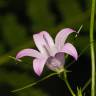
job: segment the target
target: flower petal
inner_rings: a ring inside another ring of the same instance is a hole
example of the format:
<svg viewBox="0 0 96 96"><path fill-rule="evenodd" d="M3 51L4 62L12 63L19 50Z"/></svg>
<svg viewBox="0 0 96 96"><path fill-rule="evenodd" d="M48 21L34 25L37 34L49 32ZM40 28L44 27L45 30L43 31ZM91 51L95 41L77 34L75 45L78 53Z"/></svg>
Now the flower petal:
<svg viewBox="0 0 96 96"><path fill-rule="evenodd" d="M49 32L43 31L42 32L43 38L45 41L46 45L50 46L48 47L54 46L54 42L52 38L48 33Z"/></svg>
<svg viewBox="0 0 96 96"><path fill-rule="evenodd" d="M21 50L21 51L17 53L16 58L18 61L19 59L20 58L21 58L25 56L35 57L40 58L41 56L41 54L37 51L33 49L25 49Z"/></svg>
<svg viewBox="0 0 96 96"><path fill-rule="evenodd" d="M38 76L40 76L42 72L47 59L43 58L39 58L38 60L37 58L33 60L33 68L35 72Z"/></svg>
<svg viewBox="0 0 96 96"><path fill-rule="evenodd" d="M60 71L61 67L62 69L65 62L64 55L64 53L62 52L58 53L53 57L51 55L48 59L46 64L49 69L55 71L59 69Z"/></svg>
<svg viewBox="0 0 96 96"><path fill-rule="evenodd" d="M78 57L78 54L74 46L70 43L66 43L63 47L63 49L59 52L63 52L68 54L74 57L76 61Z"/></svg>
<svg viewBox="0 0 96 96"><path fill-rule="evenodd" d="M73 31L75 30L68 28L64 28L66 29L62 29L57 35L55 39L55 44L58 50L61 50L64 45L64 44L66 40L69 35L70 34L76 31Z"/></svg>
<svg viewBox="0 0 96 96"><path fill-rule="evenodd" d="M61 53L57 53L55 56L56 60L57 58L61 63L63 66L65 64L64 53L60 52Z"/></svg>
<svg viewBox="0 0 96 96"><path fill-rule="evenodd" d="M52 38L48 33L49 32L43 31L37 34L33 35L34 41L37 47L40 51L42 53L46 53L46 48L48 52L47 53L49 52L50 54L51 48L53 48L55 45Z"/></svg>

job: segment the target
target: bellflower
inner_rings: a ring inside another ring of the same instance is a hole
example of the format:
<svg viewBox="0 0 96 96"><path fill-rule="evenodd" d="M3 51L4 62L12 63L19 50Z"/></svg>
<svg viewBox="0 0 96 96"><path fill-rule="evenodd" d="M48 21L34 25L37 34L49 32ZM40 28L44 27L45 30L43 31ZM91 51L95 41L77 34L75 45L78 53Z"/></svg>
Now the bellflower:
<svg viewBox="0 0 96 96"><path fill-rule="evenodd" d="M40 76L42 72L45 65L51 70L56 71L58 71L62 69L65 62L64 55L64 53L71 55L76 61L78 57L78 56L77 52L74 46L70 43L65 43L66 40L69 35L70 34L76 31L73 31L75 30L68 28L64 28L66 29L62 29L57 35L55 39L55 44L52 38L48 33L49 32L43 31L37 34L34 34L33 37L35 43L39 51L33 49L27 48L29 49L24 49L19 52L18 53L16 57L17 60L20 60L21 57L28 56L36 58L33 61L33 68L35 72L38 76Z"/></svg>

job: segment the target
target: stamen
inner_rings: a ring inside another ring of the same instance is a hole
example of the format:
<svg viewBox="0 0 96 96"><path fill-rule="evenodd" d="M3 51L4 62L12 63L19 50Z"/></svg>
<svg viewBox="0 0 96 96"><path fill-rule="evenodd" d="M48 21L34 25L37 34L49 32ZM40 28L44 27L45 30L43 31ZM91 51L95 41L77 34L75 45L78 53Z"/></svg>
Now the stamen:
<svg viewBox="0 0 96 96"><path fill-rule="evenodd" d="M43 33L43 37L45 41L48 46L49 47L50 47L45 35Z"/></svg>
<svg viewBox="0 0 96 96"><path fill-rule="evenodd" d="M51 56L49 51L47 47L44 45L43 46L48 56Z"/></svg>

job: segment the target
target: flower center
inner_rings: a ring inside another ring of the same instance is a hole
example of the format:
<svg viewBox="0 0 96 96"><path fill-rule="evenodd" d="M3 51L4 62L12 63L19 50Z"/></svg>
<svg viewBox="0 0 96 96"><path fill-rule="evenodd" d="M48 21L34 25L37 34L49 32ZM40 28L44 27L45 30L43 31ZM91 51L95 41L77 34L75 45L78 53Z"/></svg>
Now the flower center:
<svg viewBox="0 0 96 96"><path fill-rule="evenodd" d="M60 69L64 67L63 66L62 62L61 62L57 59L55 57L51 57L47 60L47 64L46 64L49 69L53 71L62 70Z"/></svg>

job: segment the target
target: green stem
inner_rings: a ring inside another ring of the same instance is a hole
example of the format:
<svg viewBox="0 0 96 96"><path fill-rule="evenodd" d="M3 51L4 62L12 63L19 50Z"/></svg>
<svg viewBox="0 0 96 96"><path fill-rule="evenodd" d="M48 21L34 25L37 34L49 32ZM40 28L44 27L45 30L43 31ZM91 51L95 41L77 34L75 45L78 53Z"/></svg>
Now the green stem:
<svg viewBox="0 0 96 96"><path fill-rule="evenodd" d="M95 0L92 0L92 4L91 13L90 26L90 42L93 42L90 46L91 52L91 56L92 68L92 72L91 76L92 74L92 78L91 91L91 96L95 96L95 56L94 47L94 43L93 40L94 42L93 37L94 27L94 22L95 8Z"/></svg>
<svg viewBox="0 0 96 96"><path fill-rule="evenodd" d="M83 88L82 87L82 92L84 92L87 87L88 87L91 82L91 77L85 84Z"/></svg>
<svg viewBox="0 0 96 96"><path fill-rule="evenodd" d="M10 92L17 92L23 90L27 88L29 88L37 84L38 83L39 83L49 78L50 77L55 76L53 75L57 75L57 73L54 73L50 74L40 80L37 81L23 87L16 89Z"/></svg>
<svg viewBox="0 0 96 96"><path fill-rule="evenodd" d="M72 95L72 96L76 96L71 87L68 81L67 76L65 71L64 73L64 80L69 90Z"/></svg>

